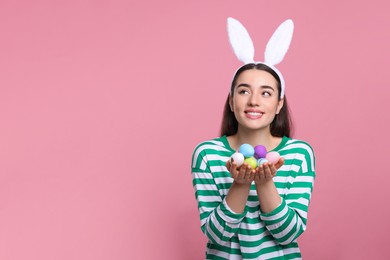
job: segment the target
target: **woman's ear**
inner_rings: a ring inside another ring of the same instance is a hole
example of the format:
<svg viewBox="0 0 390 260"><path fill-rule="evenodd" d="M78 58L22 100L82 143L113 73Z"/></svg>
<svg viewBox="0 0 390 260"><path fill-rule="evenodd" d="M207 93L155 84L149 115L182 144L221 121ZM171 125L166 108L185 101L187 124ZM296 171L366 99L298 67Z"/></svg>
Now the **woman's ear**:
<svg viewBox="0 0 390 260"><path fill-rule="evenodd" d="M276 109L276 114L279 114L281 109L282 109L282 108L284 104L284 98L283 98L278 101L277 111Z"/></svg>
<svg viewBox="0 0 390 260"><path fill-rule="evenodd" d="M233 100L231 95L229 95L229 103L230 109L233 113L234 112L233 105Z"/></svg>

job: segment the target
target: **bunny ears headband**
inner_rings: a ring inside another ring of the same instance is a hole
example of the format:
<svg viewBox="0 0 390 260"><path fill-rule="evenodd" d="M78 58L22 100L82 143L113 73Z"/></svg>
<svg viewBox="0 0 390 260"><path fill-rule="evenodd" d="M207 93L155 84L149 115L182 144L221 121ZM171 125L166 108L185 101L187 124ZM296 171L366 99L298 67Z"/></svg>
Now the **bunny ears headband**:
<svg viewBox="0 0 390 260"><path fill-rule="evenodd" d="M238 21L229 17L227 21L227 27L229 39L231 45L235 54L240 61L244 63L244 65L251 63L261 63L271 68L279 76L281 83L281 90L280 97L283 98L285 91L285 85L283 76L275 66L281 62L286 54L291 42L293 34L294 26L293 22L289 19L285 21L276 29L266 46L264 58L264 62L254 62L254 46L249 34L243 25Z"/></svg>

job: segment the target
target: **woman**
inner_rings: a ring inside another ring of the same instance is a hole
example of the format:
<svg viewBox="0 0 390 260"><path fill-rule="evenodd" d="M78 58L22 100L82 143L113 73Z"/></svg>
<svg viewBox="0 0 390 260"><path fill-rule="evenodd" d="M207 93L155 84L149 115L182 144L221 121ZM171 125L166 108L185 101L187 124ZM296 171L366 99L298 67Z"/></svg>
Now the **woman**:
<svg viewBox="0 0 390 260"><path fill-rule="evenodd" d="M311 196L315 175L313 150L306 142L290 138L291 123L286 98L284 94L284 82L279 71L272 66L262 63L248 63L241 67L234 76L224 111L221 130L221 137L204 142L197 146L192 156L192 176L201 222L201 229L208 238L206 259L302 259L296 239L306 230L308 208ZM237 169L235 162L230 162L230 157L244 142L255 146L260 144L266 147L268 151L276 151L282 156L276 164L266 163L253 169L245 163Z"/></svg>

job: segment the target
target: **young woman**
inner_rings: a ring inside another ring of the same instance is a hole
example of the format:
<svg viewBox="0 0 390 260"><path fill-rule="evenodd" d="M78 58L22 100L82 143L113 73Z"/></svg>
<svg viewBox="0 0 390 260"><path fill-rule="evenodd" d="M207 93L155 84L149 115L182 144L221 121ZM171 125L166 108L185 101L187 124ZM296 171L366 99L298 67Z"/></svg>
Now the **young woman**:
<svg viewBox="0 0 390 260"><path fill-rule="evenodd" d="M192 176L200 217L202 230L209 240L207 244L206 259L302 259L296 239L306 230L308 208L312 192L315 175L315 160L312 148L305 142L290 137L291 124L286 97L281 94L283 81L273 67L262 63L250 63L241 67L235 74L224 110L220 137L200 143L194 151L192 159ZM276 151L282 156L276 164L266 163L253 169L245 163L238 168L234 161L230 163L230 157L244 142L255 146L261 144L269 151Z"/></svg>

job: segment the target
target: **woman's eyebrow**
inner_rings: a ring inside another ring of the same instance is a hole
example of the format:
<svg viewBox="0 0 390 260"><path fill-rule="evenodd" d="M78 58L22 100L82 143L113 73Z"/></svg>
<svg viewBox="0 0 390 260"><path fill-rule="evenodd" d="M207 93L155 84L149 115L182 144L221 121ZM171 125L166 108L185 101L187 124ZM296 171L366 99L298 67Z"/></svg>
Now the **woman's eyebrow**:
<svg viewBox="0 0 390 260"><path fill-rule="evenodd" d="M246 83L240 83L240 84L236 86L236 88L241 87L246 87L251 88L251 85ZM276 90L272 87L268 85L261 85L260 88L265 89L269 89L274 91Z"/></svg>
<svg viewBox="0 0 390 260"><path fill-rule="evenodd" d="M252 87L248 84L246 83L242 83L238 85L236 86L238 87Z"/></svg>
<svg viewBox="0 0 390 260"><path fill-rule="evenodd" d="M266 85L261 85L263 86L259 86L263 89L270 89L274 91L275 91L273 87Z"/></svg>

